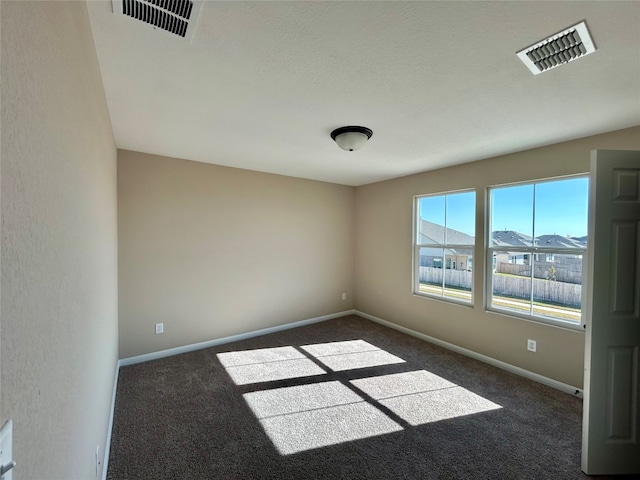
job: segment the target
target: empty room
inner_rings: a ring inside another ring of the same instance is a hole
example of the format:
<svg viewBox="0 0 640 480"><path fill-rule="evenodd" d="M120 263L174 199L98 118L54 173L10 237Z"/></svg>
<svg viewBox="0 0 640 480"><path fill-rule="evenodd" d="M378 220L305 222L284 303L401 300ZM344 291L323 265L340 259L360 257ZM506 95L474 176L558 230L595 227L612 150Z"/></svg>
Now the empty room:
<svg viewBox="0 0 640 480"><path fill-rule="evenodd" d="M640 21L640 2L364 1L203 1L183 0L1 1L1 117L0 476L4 479L547 479L630 478L640 474Z"/></svg>

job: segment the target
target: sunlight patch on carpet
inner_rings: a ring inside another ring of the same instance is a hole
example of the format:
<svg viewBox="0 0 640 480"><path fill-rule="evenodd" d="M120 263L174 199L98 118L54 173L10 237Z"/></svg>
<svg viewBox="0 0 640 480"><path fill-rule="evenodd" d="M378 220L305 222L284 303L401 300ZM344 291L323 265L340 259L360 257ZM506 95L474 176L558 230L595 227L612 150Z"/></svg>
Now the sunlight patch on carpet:
<svg viewBox="0 0 640 480"><path fill-rule="evenodd" d="M404 363L404 360L381 349L363 340L353 340L355 341L334 342L302 346L301 348L312 355L329 368L334 371L341 371L400 363Z"/></svg>
<svg viewBox="0 0 640 480"><path fill-rule="evenodd" d="M246 393L243 397L258 419L269 437L280 453L284 455L389 433L402 430L400 426L375 407L366 402L358 395L339 381L327 382Z"/></svg>
<svg viewBox="0 0 640 480"><path fill-rule="evenodd" d="M221 353L217 354L218 359L225 368L231 378L237 385L241 385L303 377L326 374L324 370L293 347L278 347L263 349Z"/></svg>
<svg viewBox="0 0 640 480"><path fill-rule="evenodd" d="M424 370L366 378L350 381L353 385L376 400L413 426L499 409L502 407L470 391L436 375Z"/></svg>
<svg viewBox="0 0 640 480"><path fill-rule="evenodd" d="M220 353L217 356L221 364L225 367L280 361L285 360L302 359L306 357L294 347L290 346L279 347L240 351L235 351Z"/></svg>
<svg viewBox="0 0 640 480"><path fill-rule="evenodd" d="M363 340L354 340L350 341L341 341L318 344L303 345L301 348L316 357L341 354L380 350L379 348Z"/></svg>

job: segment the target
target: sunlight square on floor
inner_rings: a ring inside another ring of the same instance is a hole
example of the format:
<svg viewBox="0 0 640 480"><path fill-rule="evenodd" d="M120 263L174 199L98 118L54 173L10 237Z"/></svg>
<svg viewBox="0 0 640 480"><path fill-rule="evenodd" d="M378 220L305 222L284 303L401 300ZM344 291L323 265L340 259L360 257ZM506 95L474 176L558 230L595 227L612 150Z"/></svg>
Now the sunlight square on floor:
<svg viewBox="0 0 640 480"><path fill-rule="evenodd" d="M413 426L495 410L503 407L449 381L427 371L417 371L352 380L352 384L374 399Z"/></svg>
<svg viewBox="0 0 640 480"><path fill-rule="evenodd" d="M231 378L237 385L241 385L325 374L323 369L293 347L277 347L255 350L219 353L217 357Z"/></svg>
<svg viewBox="0 0 640 480"><path fill-rule="evenodd" d="M372 405L368 403L349 388L337 381L320 383L253 392L244 395L245 400L256 416L267 434L279 452L284 455L291 454L307 450L399 431L403 428Z"/></svg>
<svg viewBox="0 0 640 480"><path fill-rule="evenodd" d="M302 346L301 348L315 357L319 361L329 368L334 371L341 371L385 365L401 363L406 361L373 345L363 340L353 340L355 341L334 342Z"/></svg>

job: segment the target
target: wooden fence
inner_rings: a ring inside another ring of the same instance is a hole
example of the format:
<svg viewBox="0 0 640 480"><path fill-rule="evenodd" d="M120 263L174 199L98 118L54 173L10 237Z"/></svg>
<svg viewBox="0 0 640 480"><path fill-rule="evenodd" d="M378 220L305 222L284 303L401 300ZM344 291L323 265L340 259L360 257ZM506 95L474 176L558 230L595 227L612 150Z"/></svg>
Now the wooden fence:
<svg viewBox="0 0 640 480"><path fill-rule="evenodd" d="M581 304L581 285L572 283L534 278L532 287L533 289L533 300L544 303L549 303L561 305L569 307L580 308ZM494 295L516 298L529 299L530 293L530 285L531 279L526 277L507 276L498 274L493 276L493 287Z"/></svg>
<svg viewBox="0 0 640 480"><path fill-rule="evenodd" d="M569 307L580 308L581 304L581 285L572 283L533 278L533 300L538 302L555 304ZM472 272L428 267L420 267L419 277L421 283L437 285L442 285L443 272L446 272L446 286L468 290L472 288ZM498 274L493 277L493 295L529 300L531 279L527 277L522 277Z"/></svg>
<svg viewBox="0 0 640 480"><path fill-rule="evenodd" d="M446 285L452 287L470 290L472 286L472 273L465 270L453 270L449 269L445 270L440 268L428 267L420 267L420 282L429 284L442 285L443 273L446 270Z"/></svg>
<svg viewBox="0 0 640 480"><path fill-rule="evenodd" d="M534 278L555 280L561 282L576 284L581 284L582 280L582 266L581 259L579 264L571 264L539 262L534 262ZM506 263L507 262L498 262L496 266L496 272L527 277L530 275L530 265Z"/></svg>

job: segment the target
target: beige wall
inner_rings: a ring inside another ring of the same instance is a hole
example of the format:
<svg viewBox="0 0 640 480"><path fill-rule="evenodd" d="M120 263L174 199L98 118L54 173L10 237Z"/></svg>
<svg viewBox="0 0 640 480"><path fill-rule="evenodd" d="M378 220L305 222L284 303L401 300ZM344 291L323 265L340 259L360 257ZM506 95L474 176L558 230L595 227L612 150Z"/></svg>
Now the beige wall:
<svg viewBox="0 0 640 480"><path fill-rule="evenodd" d="M118 170L120 358L124 358L223 337L342 311L353 308L353 268L354 188L126 151L118 151ZM153 325L158 322L164 323L164 334L156 335ZM340 299L343 292L347 292L347 301Z"/></svg>
<svg viewBox="0 0 640 480"><path fill-rule="evenodd" d="M104 451L117 356L117 259L116 152L85 2L2 2L1 26L2 92L1 202L2 206L1 299L2 344L0 421L14 420L14 458L17 462L15 479L70 479L95 478L95 450L99 443L101 457Z"/></svg>
<svg viewBox="0 0 640 480"><path fill-rule="evenodd" d="M475 300L472 308L412 295L412 204L414 195L475 188L477 193L477 239L484 238L485 186L587 172L589 168L589 152L593 149L640 149L640 126L611 133L406 177L356 188L356 230L355 305L358 310L468 349L578 387L583 384L584 333L557 328L485 311L483 307L483 271L476 267L474 280ZM473 262L478 267L485 265L482 242L478 241ZM528 338L537 340L537 353L526 352L526 342Z"/></svg>

